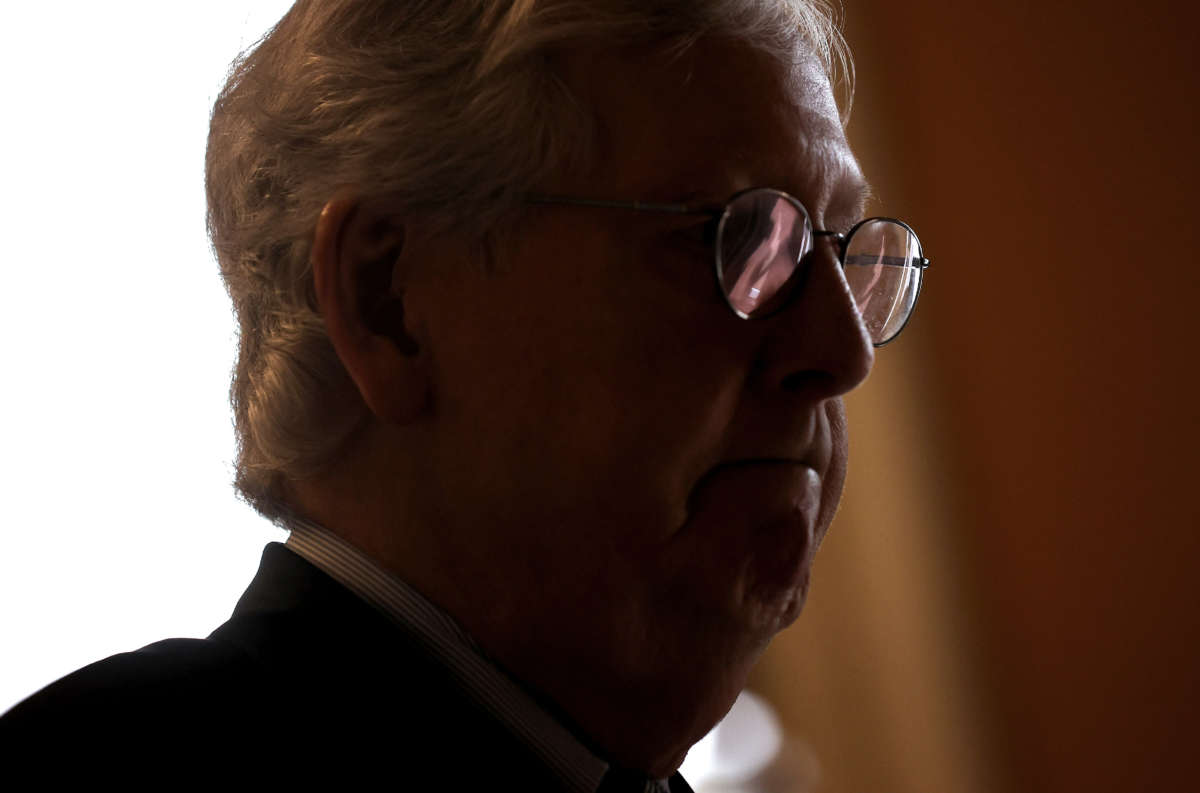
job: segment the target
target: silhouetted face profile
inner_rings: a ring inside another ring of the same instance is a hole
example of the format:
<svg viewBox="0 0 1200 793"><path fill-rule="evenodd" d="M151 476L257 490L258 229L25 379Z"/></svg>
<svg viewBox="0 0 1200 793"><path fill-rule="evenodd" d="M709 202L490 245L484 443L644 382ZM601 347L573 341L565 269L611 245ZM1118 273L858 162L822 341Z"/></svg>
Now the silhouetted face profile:
<svg viewBox="0 0 1200 793"><path fill-rule="evenodd" d="M403 232L388 232L389 221L335 200L321 217L316 248L319 261L382 262L402 303L403 345L346 320L334 281L355 269L322 267L316 280L331 338L377 420L364 452L370 464L348 480L374 502L356 541L461 621L489 656L552 700L613 756L645 770L671 773L686 749L724 715L771 636L796 619L805 598L813 556L835 513L845 474L847 445L841 396L868 376L874 352L829 236L814 238L785 304L762 318L742 318L718 286L708 216L539 201L495 238L492 261L484 262L478 240L430 231L408 217ZM815 229L846 232L860 217L865 184L843 134L827 78L812 57L786 65L741 44L706 38L676 57L600 46L566 56L562 78L599 123L594 167L534 187L543 196L721 206L738 192L758 186L785 191L804 205ZM777 277L751 244L744 271L726 285L749 310ZM795 232L769 199L766 212L739 227L764 230L763 251L787 250ZM329 518L347 526L357 507L344 494L330 509ZM664 716L635 736L628 729L630 709Z"/></svg>
<svg viewBox="0 0 1200 793"><path fill-rule="evenodd" d="M734 694L768 640L797 616L806 594L813 556L833 517L843 485L847 448L841 395L865 379L874 355L828 238L815 239L803 283L784 310L761 321L738 318L718 293L702 218L597 207L538 204L498 253L493 274L484 274L469 248L410 240L415 257L439 261L406 295L413 336L432 362L430 454L417 481L402 485L424 521L442 527L444 542L497 592L494 612L467 626L495 656L550 678L613 680L612 670L651 697L670 699L680 676L717 674ZM804 203L816 228L846 231L860 216L863 188L861 172L845 141L827 78L813 58L789 68L738 44L706 40L678 59L614 52L571 56L567 83L599 113L601 162L592 175L540 185L540 193L608 199L721 204L739 190L760 185L784 190Z"/></svg>

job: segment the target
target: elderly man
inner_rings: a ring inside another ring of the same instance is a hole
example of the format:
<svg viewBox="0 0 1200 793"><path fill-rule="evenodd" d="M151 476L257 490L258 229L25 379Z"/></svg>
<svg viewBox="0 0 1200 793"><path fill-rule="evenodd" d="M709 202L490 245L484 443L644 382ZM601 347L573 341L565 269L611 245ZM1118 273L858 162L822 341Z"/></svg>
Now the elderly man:
<svg viewBox="0 0 1200 793"><path fill-rule="evenodd" d="M240 448L236 486L251 505L292 532L287 543L267 546L259 572L229 621L204 640L171 639L85 668L25 701L0 722L9 745L73 747L103 764L168 760L202 768L254 765L282 778L334 772L344 779L389 778L453 788L495 785L574 791L688 789L676 772L689 748L726 713L771 637L799 615L813 557L835 513L846 468L846 429L840 397L868 376L875 346L893 338L910 316L926 264L912 230L895 220L860 220L867 187L843 134L829 76L842 52L835 27L811 0L440 0L301 0L234 70L214 109L206 167L210 232L241 327L232 393Z"/></svg>

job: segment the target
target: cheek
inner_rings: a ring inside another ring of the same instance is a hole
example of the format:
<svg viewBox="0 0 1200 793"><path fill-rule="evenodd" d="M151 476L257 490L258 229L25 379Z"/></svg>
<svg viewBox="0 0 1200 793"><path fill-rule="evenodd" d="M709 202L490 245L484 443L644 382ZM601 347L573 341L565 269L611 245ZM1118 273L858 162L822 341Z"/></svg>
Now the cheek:
<svg viewBox="0 0 1200 793"><path fill-rule="evenodd" d="M687 519L686 504L693 484L719 455L740 392L732 377L715 377L712 371L713 351L700 351L669 329L635 328L627 322L621 328L589 328L585 337L605 339L605 343L578 350L566 334L550 347L551 355L527 382L526 400L514 417L523 437L512 452L522 456L522 471L549 484L543 502L560 508L563 518L593 524L597 532L630 549L671 536Z"/></svg>
<svg viewBox="0 0 1200 793"><path fill-rule="evenodd" d="M602 520L628 525L630 532L649 537L669 532L684 520L686 501L692 483L719 452L736 399L734 387L720 388L721 379L705 376L705 356L668 328L643 328L639 334L628 322L622 327L602 330L606 345L589 347L588 352L564 350L559 366L538 373L545 379L530 386L531 395L551 395L535 410L527 411L522 419L539 445L546 476L558 479L582 511Z"/></svg>
<svg viewBox="0 0 1200 793"><path fill-rule="evenodd" d="M744 375L735 365L741 358L721 335L724 306L711 299L711 274L690 257L654 258L647 241L580 235L573 246L547 243L549 252L525 248L495 276L455 296L455 319L443 329L453 343L439 371L443 417L453 422L457 453L473 456L470 471L459 471L461 489L486 488L501 502L519 503L525 520L550 523L571 519L622 527L632 536L655 536L682 523L689 488L720 450Z"/></svg>
<svg viewBox="0 0 1200 793"><path fill-rule="evenodd" d="M639 275L626 297L626 302L636 310L651 314L677 314L679 319L687 318L695 327L711 322L729 312L718 288L712 247L696 240L697 233L693 228L678 229L668 227L623 241L629 251L629 259L643 262Z"/></svg>

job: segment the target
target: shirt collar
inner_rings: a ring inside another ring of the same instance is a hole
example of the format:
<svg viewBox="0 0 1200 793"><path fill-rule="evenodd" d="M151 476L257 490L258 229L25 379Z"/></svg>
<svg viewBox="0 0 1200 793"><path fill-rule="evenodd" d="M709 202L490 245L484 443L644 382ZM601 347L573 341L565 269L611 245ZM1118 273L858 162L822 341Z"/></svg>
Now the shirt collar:
<svg viewBox="0 0 1200 793"><path fill-rule="evenodd" d="M447 667L468 695L521 740L576 793L595 793L608 769L608 764L586 748L576 737L535 702L533 698L485 656L480 648L455 620L398 577L385 570L370 557L328 529L310 521L293 518L287 522L291 533L285 545L413 634L422 647ZM663 789L647 787L647 791Z"/></svg>

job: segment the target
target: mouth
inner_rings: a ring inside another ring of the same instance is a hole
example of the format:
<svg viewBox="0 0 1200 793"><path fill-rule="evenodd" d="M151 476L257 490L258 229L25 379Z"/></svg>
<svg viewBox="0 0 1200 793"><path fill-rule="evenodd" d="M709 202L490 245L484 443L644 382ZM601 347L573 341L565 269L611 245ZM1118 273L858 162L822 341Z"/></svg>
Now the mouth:
<svg viewBox="0 0 1200 793"><path fill-rule="evenodd" d="M770 477L772 471L786 479L801 476L816 480L816 486L819 491L820 478L817 467L808 461L796 458L784 457L755 457L722 462L712 467L697 480L688 495L686 502L686 510L689 515L694 514L701 505L705 492L721 479L748 479ZM810 495L813 488L813 482L804 482L805 495ZM793 489L787 487L785 482L784 490Z"/></svg>
<svg viewBox="0 0 1200 793"><path fill-rule="evenodd" d="M817 470L807 463L790 458L754 458L719 464L700 478L689 497L689 517L714 536L724 536L729 548L739 548L761 573L764 583L786 588L797 585L799 576L806 570L819 540L823 482Z"/></svg>
<svg viewBox="0 0 1200 793"><path fill-rule="evenodd" d="M695 483L687 500L687 515L679 531L674 534L672 546L684 554L693 570L704 570L697 578L707 581L709 586L726 593L721 609L733 623L760 636L770 636L793 622L802 610L809 586L811 566L824 528L821 524L824 482L818 468L798 458L765 456L724 461L710 468Z"/></svg>

